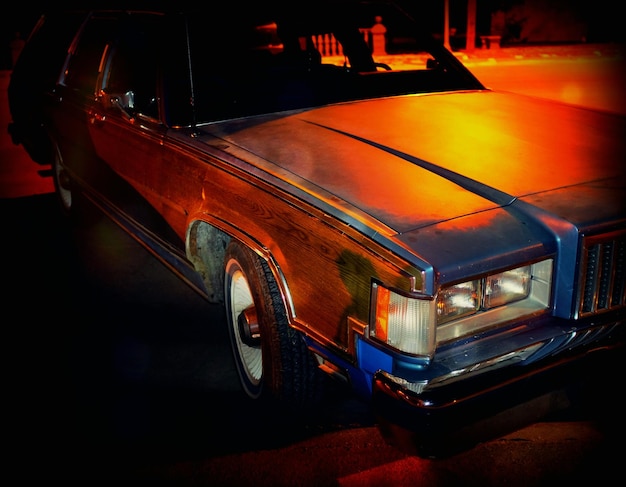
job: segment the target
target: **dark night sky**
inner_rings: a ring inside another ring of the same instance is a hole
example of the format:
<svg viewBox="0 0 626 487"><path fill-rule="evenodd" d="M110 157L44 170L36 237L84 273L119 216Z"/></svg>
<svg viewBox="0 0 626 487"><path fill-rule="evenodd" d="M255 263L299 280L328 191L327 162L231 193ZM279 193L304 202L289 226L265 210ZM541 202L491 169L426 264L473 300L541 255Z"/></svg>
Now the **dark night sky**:
<svg viewBox="0 0 626 487"><path fill-rule="evenodd" d="M500 5L506 6L522 2L533 5L540 11L552 8L572 8L576 10L578 17L588 25L588 42L626 42L626 29L623 17L617 12L616 7L611 0L477 0L477 30L488 28L490 16L488 12L493 6ZM1 44L4 48L0 50L0 69L7 69L10 65L10 54L9 43L18 30L24 39L33 27L44 8L50 8L51 2L40 0L22 2L14 5L0 17ZM443 29L443 18L444 0L398 0L411 13L421 13L433 18L433 33ZM450 24L464 30L467 0L449 0ZM54 4L57 8L62 5L85 7L89 2L85 0L57 0ZM126 0L117 3L127 8L132 4L154 4L156 0ZM91 3L109 6L117 2L112 0ZM180 5L182 0L172 1L161 0L162 3Z"/></svg>

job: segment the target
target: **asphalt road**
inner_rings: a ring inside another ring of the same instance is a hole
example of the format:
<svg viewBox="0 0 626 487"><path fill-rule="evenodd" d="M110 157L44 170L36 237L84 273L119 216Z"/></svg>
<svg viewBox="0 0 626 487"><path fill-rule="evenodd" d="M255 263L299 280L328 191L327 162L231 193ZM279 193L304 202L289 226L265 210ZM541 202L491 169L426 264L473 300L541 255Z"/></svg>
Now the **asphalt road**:
<svg viewBox="0 0 626 487"><path fill-rule="evenodd" d="M169 274L153 257L102 215L93 212L88 224L70 229L59 217L46 170L29 161L20 147L12 146L3 127L0 131L0 212L4 227L2 245L6 275L2 294L5 354L5 476L10 485L39 485L45 482L65 485L236 486L393 486L400 485L457 486L546 486L571 482L605 485L620 477L623 451L623 422L616 422L620 403L606 404L601 390L587 392L562 413L448 459L422 459L406 455L384 441L366 404L334 387L318 419L300 430L271 428L271 413L244 400L238 386L223 324L222 310L210 305ZM0 72L0 124L5 128L8 121L6 98L7 72ZM615 387L622 387L622 376L615 378Z"/></svg>
<svg viewBox="0 0 626 487"><path fill-rule="evenodd" d="M429 460L405 455L384 441L366 404L338 389L332 389L320 418L300 430L271 428L271 412L247 403L238 387L220 309L209 305L168 273L147 252L104 217L94 213L89 225L70 229L60 219L51 193L33 196L0 200L6 234L4 254L9 268L3 299L5 306L5 357L9 388L4 400L10 463L22 484L34 485L54 480L64 485L325 486L337 485L534 486L582 480L599 485L620 473L623 439L612 419L616 411L604 417L598 393L550 419L447 459Z"/></svg>

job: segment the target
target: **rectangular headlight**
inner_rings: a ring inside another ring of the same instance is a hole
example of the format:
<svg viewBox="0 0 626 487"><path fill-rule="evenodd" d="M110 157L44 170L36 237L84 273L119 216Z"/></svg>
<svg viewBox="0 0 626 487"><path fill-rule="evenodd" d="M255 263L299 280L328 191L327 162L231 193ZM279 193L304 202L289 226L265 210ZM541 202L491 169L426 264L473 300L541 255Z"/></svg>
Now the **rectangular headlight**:
<svg viewBox="0 0 626 487"><path fill-rule="evenodd" d="M487 276L485 282L484 309L489 309L522 299L526 298L529 294L532 275L531 272L531 265L521 267L500 273Z"/></svg>
<svg viewBox="0 0 626 487"><path fill-rule="evenodd" d="M551 298L553 263L551 258L542 261L487 275L480 278L452 285L441 289L437 297L437 342L458 338L491 327L545 310L549 306Z"/></svg>
<svg viewBox="0 0 626 487"><path fill-rule="evenodd" d="M417 356L433 357L435 344L435 302L432 297L413 293L407 293L385 287L378 283L374 283L372 289L372 321L369 328L369 337L400 351Z"/></svg>
<svg viewBox="0 0 626 487"><path fill-rule="evenodd" d="M481 303L480 299L482 292L481 281L476 280L461 283L444 288L440 292L437 299L437 317L438 323L440 323L472 314L479 310Z"/></svg>

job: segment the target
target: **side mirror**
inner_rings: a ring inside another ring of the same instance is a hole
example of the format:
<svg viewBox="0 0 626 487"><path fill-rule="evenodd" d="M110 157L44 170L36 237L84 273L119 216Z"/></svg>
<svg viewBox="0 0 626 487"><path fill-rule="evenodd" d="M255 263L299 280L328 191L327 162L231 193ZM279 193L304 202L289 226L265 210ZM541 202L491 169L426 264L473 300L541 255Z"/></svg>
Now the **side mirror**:
<svg viewBox="0 0 626 487"><path fill-rule="evenodd" d="M134 104L135 96L134 92L130 90L124 93L109 93L104 89L100 97L100 101L104 109L107 110L114 108L119 110L125 118L132 122L135 120L135 108Z"/></svg>

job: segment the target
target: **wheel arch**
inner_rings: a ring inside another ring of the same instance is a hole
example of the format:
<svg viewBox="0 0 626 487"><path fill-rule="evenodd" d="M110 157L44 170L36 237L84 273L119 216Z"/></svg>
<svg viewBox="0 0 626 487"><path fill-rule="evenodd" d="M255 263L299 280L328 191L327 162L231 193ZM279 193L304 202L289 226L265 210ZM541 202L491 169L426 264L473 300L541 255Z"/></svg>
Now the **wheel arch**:
<svg viewBox="0 0 626 487"><path fill-rule="evenodd" d="M224 260L226 248L230 241L235 239L243 246L265 260L280 290L281 296L286 310L289 323L292 324L295 317L294 305L285 276L271 251L255 238L237 228L222 222L196 219L188 227L186 241L186 252L189 259L200 274L205 284L209 301L213 303L224 303Z"/></svg>

